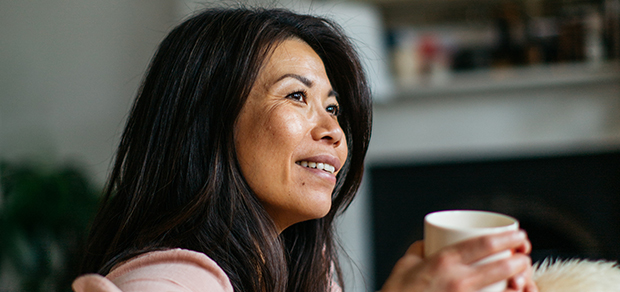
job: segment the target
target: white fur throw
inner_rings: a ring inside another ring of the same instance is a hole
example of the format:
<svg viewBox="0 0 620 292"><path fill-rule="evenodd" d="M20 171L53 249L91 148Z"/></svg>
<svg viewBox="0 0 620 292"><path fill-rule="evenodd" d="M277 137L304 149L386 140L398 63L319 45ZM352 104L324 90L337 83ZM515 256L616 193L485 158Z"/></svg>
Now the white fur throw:
<svg viewBox="0 0 620 292"><path fill-rule="evenodd" d="M617 263L605 261L595 261L576 259L563 261L546 259L541 263L535 263L533 278L537 285L540 292L620 292L620 268Z"/></svg>

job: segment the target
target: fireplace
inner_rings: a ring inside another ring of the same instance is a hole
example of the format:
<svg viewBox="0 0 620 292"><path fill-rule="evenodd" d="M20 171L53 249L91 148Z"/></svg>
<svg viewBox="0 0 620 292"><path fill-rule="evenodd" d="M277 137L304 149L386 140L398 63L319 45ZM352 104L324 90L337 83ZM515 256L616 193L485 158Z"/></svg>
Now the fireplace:
<svg viewBox="0 0 620 292"><path fill-rule="evenodd" d="M467 209L486 210L504 213L516 217L529 235L534 247L532 257L535 262L548 257L559 258L582 258L620 260L620 151L603 152L488 159L466 160L384 165L370 165L371 202L373 229L374 275L377 290L381 287L395 263L404 253L409 245L416 240L422 239L424 215L430 212L445 209Z"/></svg>

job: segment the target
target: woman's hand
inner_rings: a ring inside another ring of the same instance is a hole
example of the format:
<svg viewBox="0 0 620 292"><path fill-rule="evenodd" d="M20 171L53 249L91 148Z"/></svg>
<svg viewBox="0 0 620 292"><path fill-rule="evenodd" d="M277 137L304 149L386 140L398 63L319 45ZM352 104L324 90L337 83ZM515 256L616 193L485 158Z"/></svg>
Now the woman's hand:
<svg viewBox="0 0 620 292"><path fill-rule="evenodd" d="M491 284L504 280L509 279L507 291L532 292L539 292L531 277L531 260L528 255L531 250L531 245L524 231L512 231L504 233L480 237L465 241L445 248L428 258L424 258L423 242L419 241L410 246L407 252L396 264L380 292L440 292L475 292ZM479 260L491 255L506 250L514 251L511 257L482 265L471 265Z"/></svg>

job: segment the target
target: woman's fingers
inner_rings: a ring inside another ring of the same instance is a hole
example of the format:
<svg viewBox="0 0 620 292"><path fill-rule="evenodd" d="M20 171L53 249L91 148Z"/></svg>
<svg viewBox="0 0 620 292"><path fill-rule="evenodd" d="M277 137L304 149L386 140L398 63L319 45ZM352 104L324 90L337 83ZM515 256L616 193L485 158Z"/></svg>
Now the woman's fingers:
<svg viewBox="0 0 620 292"><path fill-rule="evenodd" d="M516 291L523 291L527 283L527 279L526 278L525 273L521 273L514 276L514 277L509 280L508 287L513 290Z"/></svg>
<svg viewBox="0 0 620 292"><path fill-rule="evenodd" d="M518 250L516 249L528 250L530 244L524 231L510 231L504 233L479 237L461 242L447 248L447 252L455 252L461 256L461 262L465 264L472 264L490 255L507 250ZM451 248L454 251L450 251Z"/></svg>
<svg viewBox="0 0 620 292"><path fill-rule="evenodd" d="M416 242L410 246L406 253L396 264L390 276L385 282L382 290L385 292L392 291L396 292L405 291L477 291L491 284L508 279L509 284L507 292L538 292L535 285L531 279L531 260L527 254L532 249L526 234L522 231L513 231L499 234L485 236L469 240L447 247L428 257L424 258L424 245L422 241ZM507 253L507 258L487 263L479 260L501 252Z"/></svg>
<svg viewBox="0 0 620 292"><path fill-rule="evenodd" d="M527 234L523 231L522 231L526 238L523 245L518 247L515 251L517 253L530 254L532 249L532 247L531 243L527 237Z"/></svg>
<svg viewBox="0 0 620 292"><path fill-rule="evenodd" d="M424 257L424 242L420 240L415 242L411 245L409 247L406 252L406 254L410 254L415 255L422 258Z"/></svg>
<svg viewBox="0 0 620 292"><path fill-rule="evenodd" d="M440 252L435 257L437 262L452 265L458 263L471 267L471 272L470 277L466 282L472 287L476 287L480 289L494 283L509 279L509 287L510 291L524 291L530 277L529 270L531 267L531 259L526 255L531 249L531 245L524 231L511 231L510 232L480 237L462 242L446 248ZM504 258L487 263L479 261L492 255L504 252L508 258Z"/></svg>
<svg viewBox="0 0 620 292"><path fill-rule="evenodd" d="M497 282L509 279L509 288L513 288L517 291L522 291L526 284L527 279L525 275L531 266L531 260L528 256L521 254L515 254L508 258L478 266L475 273L480 288L484 287Z"/></svg>
<svg viewBox="0 0 620 292"><path fill-rule="evenodd" d="M535 283L532 279L533 270L530 262L525 272L519 273L509 280L509 287L511 290L508 291L538 292L538 289Z"/></svg>
<svg viewBox="0 0 620 292"><path fill-rule="evenodd" d="M528 280L525 287L524 292L539 292L538 288L535 283L531 278L528 278Z"/></svg>
<svg viewBox="0 0 620 292"><path fill-rule="evenodd" d="M422 263L423 259L423 241L417 241L410 246L404 256L397 261L392 272L392 276L395 276L396 279L402 277L406 278L411 269Z"/></svg>

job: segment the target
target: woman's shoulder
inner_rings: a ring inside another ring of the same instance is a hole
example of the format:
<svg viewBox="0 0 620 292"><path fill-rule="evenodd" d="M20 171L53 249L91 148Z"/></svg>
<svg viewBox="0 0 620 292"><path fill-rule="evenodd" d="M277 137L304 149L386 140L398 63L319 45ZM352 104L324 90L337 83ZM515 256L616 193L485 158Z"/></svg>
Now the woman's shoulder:
<svg viewBox="0 0 620 292"><path fill-rule="evenodd" d="M182 249L172 249L168 250L150 252L136 257L118 265L105 277L89 275L78 278L74 283L73 287L76 292L105 291L204 291L221 291L232 292L233 288L228 278L222 269L211 259L203 253ZM119 290L104 290L86 289L90 287L115 287Z"/></svg>

